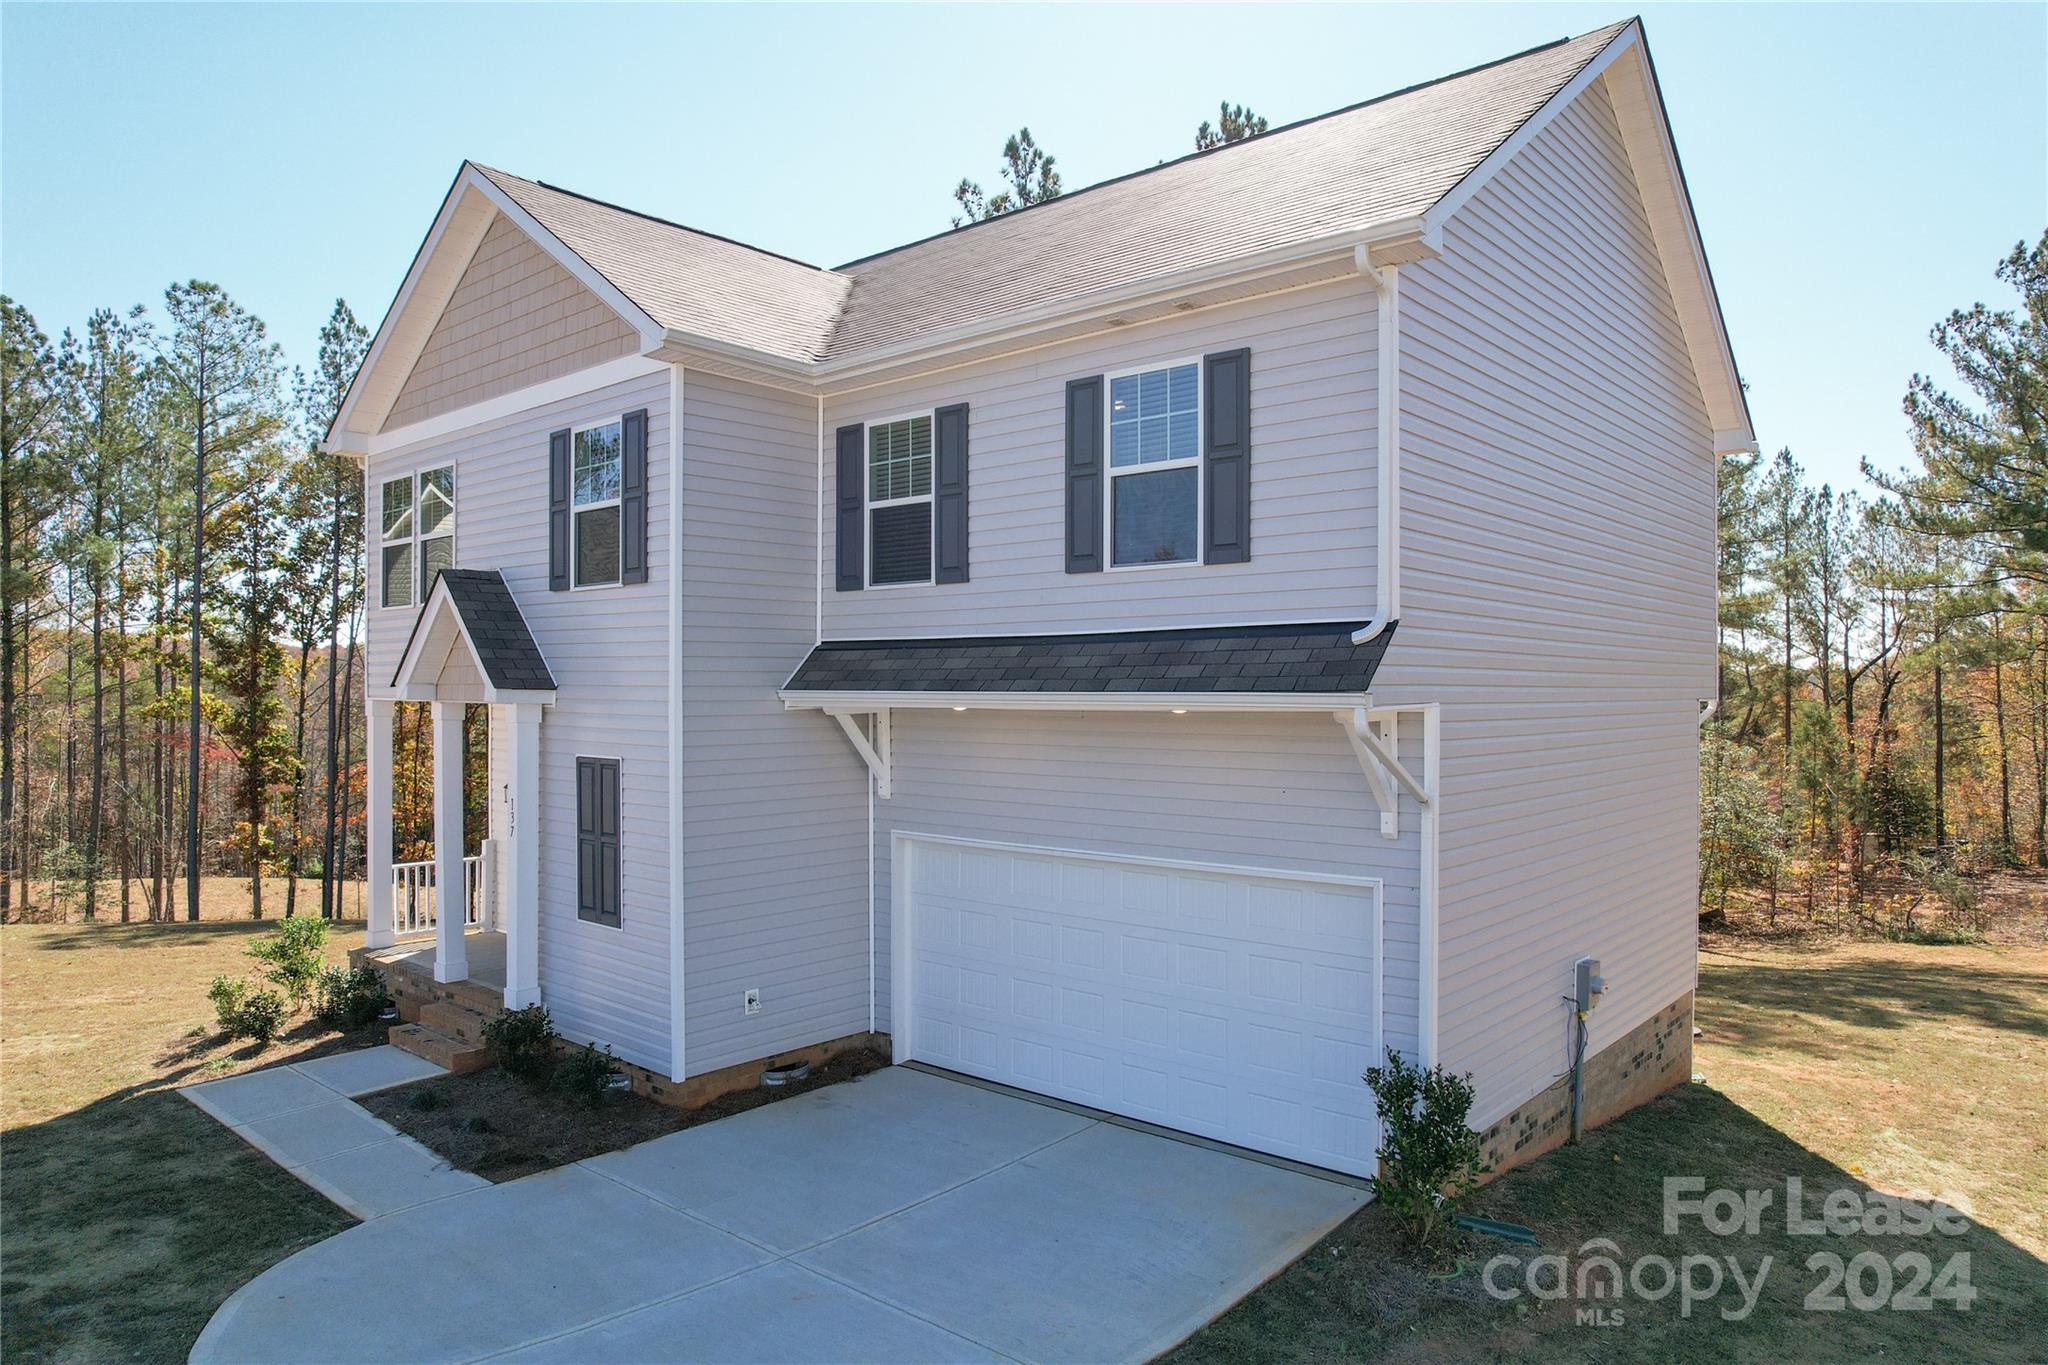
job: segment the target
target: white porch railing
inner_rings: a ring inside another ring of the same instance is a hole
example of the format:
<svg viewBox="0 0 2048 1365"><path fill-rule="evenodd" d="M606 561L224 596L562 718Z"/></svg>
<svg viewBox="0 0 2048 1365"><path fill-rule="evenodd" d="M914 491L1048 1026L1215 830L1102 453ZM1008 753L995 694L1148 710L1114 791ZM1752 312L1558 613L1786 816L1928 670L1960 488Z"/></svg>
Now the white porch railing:
<svg viewBox="0 0 2048 1365"><path fill-rule="evenodd" d="M392 900L395 936L400 939L434 933L438 918L438 893L434 860L392 864ZM492 841L486 841L480 854L463 858L463 921L465 930L485 930L494 927L486 864L492 853Z"/></svg>

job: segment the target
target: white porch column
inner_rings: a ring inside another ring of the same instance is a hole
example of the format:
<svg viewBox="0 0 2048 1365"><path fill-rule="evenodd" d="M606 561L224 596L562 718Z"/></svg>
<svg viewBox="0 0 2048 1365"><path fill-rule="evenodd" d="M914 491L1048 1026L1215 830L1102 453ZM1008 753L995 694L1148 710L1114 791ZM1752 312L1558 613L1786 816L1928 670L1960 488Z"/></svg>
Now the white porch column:
<svg viewBox="0 0 2048 1365"><path fill-rule="evenodd" d="M437 982L463 981L469 976L464 935L464 865L463 703L435 701L431 703L433 746L433 788L436 933L434 976Z"/></svg>
<svg viewBox="0 0 2048 1365"><path fill-rule="evenodd" d="M396 940L392 896L392 743L396 703L390 700L369 699L366 711L367 808L366 866L367 890L366 946L375 949L389 946Z"/></svg>
<svg viewBox="0 0 2048 1365"><path fill-rule="evenodd" d="M539 703L517 703L496 708L511 723L505 749L508 759L508 863L501 901L505 939L506 983L504 996L506 1007L516 1009L541 1002L538 969L538 937L540 802L540 727L544 708Z"/></svg>

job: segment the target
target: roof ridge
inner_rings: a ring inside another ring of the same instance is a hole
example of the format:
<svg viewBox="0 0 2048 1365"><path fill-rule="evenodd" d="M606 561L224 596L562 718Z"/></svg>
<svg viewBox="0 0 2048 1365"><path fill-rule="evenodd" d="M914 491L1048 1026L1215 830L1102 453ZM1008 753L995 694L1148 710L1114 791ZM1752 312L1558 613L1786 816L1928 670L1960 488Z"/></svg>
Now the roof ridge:
<svg viewBox="0 0 2048 1365"><path fill-rule="evenodd" d="M1203 158L1211 157L1410 94L1477 74L1613 30L1618 31L1635 21L1631 18L1580 34L1560 38L1460 70L1383 93L1355 103L1305 117L1234 142L1193 152L1150 166L1123 173L1008 212L961 225L841 263L830 269L835 273L1000 221L1012 220L1020 214Z"/></svg>
<svg viewBox="0 0 2048 1365"><path fill-rule="evenodd" d="M672 220L542 180L536 180L473 160L469 163L489 175L504 177L574 199L698 236L735 246L825 275L838 276L837 269L821 266L735 238Z"/></svg>

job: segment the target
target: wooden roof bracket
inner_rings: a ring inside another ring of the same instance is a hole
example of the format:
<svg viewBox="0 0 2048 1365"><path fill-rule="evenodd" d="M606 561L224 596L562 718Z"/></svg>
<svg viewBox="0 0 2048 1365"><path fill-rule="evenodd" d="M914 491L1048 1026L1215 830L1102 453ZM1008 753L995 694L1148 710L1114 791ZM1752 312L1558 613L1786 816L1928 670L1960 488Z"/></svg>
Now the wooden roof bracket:
<svg viewBox="0 0 2048 1365"><path fill-rule="evenodd" d="M1381 814L1379 831L1384 839L1398 838L1398 789L1406 791L1419 806L1428 806L1431 801L1429 792L1399 761L1396 723L1392 714L1379 721L1370 720L1366 706L1359 706L1347 711L1334 711L1333 718L1344 730Z"/></svg>
<svg viewBox="0 0 2048 1365"><path fill-rule="evenodd" d="M825 711L840 725L856 752L866 765L875 783L876 795L885 800L891 798L891 711L883 707L863 713L869 716L869 728L865 733L854 717L858 713L843 709L832 708Z"/></svg>

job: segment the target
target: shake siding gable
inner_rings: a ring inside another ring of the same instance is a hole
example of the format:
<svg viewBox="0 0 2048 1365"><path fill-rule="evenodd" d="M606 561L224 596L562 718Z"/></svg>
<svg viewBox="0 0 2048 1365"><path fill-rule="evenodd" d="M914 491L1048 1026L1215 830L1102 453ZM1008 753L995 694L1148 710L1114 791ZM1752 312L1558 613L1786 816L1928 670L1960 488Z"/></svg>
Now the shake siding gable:
<svg viewBox="0 0 2048 1365"><path fill-rule="evenodd" d="M666 1075L669 1063L668 686L671 473L668 375L660 372L371 458L371 482L451 462L457 466L457 565L500 569L555 677L559 698L544 714L541 737L540 969L542 991L559 1030L572 1041L609 1043L620 1057ZM648 411L649 582L552 594L548 589L548 436L552 431L611 419L642 407ZM576 919L575 758L581 754L621 760L621 921L617 928ZM385 693L412 624L414 609L371 609L367 649L371 695ZM373 540L369 601L378 601Z"/></svg>
<svg viewBox="0 0 2048 1365"><path fill-rule="evenodd" d="M1376 303L1369 285L1357 279L1271 295L826 399L825 429L963 402L973 405L968 504L972 569L969 582L825 595L823 632L827 638L1118 630L1216 624L1363 619L1371 614L1375 555ZM1066 420L1068 381L1240 348L1251 350L1251 537L1258 549L1249 562L1068 573ZM838 480L827 468L826 506L833 506Z"/></svg>
<svg viewBox="0 0 2048 1365"><path fill-rule="evenodd" d="M1373 689L1382 705L1427 699L1443 705L1439 1059L1477 1079L1476 1123L1487 1126L1566 1070L1567 1018L1560 1002L1577 956L1601 958L1609 990L1591 1019L1590 1050L1597 1052L1694 986L1697 700L1715 694L1714 471L1711 430L1604 84L1595 82L1448 223L1442 257L1403 270L1403 567L1401 632Z"/></svg>
<svg viewBox="0 0 2048 1365"><path fill-rule="evenodd" d="M504 216L493 220L438 320L383 426L387 431L635 352L638 335L624 320Z"/></svg>
<svg viewBox="0 0 2048 1365"><path fill-rule="evenodd" d="M815 642L819 553L832 554L833 523L819 530L817 401L692 370L684 385L682 792L684 800L686 1069L692 1075L868 1029L867 774L833 721L815 712L785 712L775 693ZM749 987L761 990L761 1013L746 1016L742 1000Z"/></svg>

